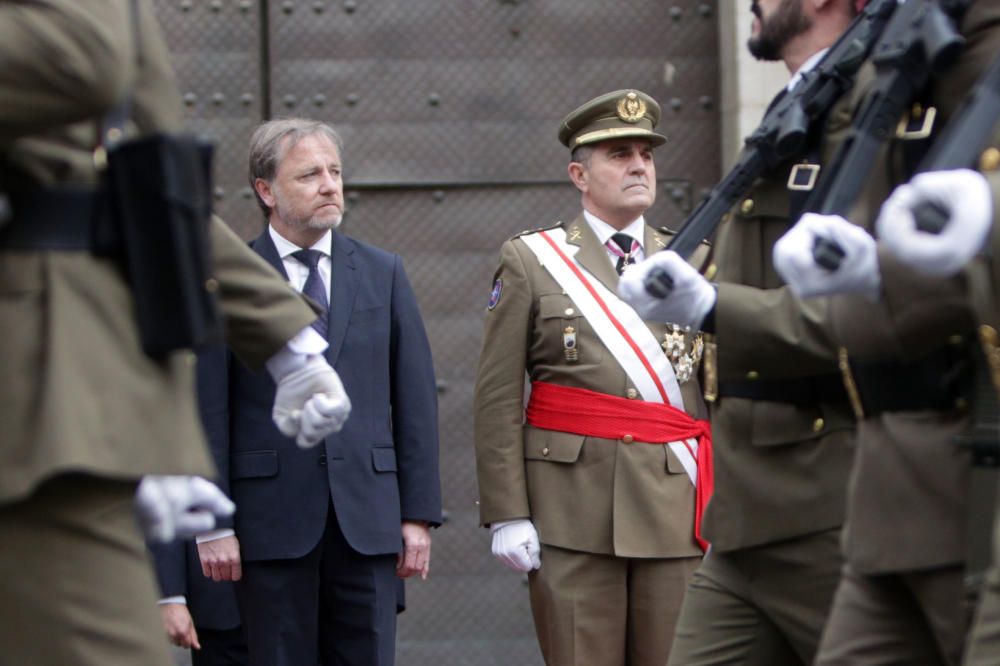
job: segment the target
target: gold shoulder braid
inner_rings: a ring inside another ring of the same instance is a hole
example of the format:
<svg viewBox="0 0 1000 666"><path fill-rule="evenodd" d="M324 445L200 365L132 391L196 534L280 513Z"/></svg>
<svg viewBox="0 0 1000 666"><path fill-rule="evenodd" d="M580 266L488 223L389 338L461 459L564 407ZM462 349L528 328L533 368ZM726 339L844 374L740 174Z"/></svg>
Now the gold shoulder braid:
<svg viewBox="0 0 1000 666"><path fill-rule="evenodd" d="M673 368L678 382L685 383L692 377L702 358L704 347L703 335L700 331L690 337L690 329L670 324L661 345Z"/></svg>

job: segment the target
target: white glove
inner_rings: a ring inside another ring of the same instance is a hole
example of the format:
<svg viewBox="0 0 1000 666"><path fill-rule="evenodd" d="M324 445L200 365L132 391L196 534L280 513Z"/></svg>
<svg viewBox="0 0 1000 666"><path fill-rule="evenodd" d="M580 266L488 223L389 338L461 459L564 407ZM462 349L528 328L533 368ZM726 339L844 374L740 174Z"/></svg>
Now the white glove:
<svg viewBox="0 0 1000 666"><path fill-rule="evenodd" d="M947 276L955 274L983 249L992 226L993 208L990 186L980 173L966 169L931 172L916 175L909 184L898 187L882 207L876 226L877 233L887 250L914 269L928 276ZM934 204L950 214L947 224L938 234L917 229L913 211L929 203Z"/></svg>
<svg viewBox="0 0 1000 666"><path fill-rule="evenodd" d="M629 303L643 319L669 323L692 328L699 328L716 302L717 292L710 283L674 251L662 251L652 255L642 262L629 267L622 276L619 282L618 292L622 299ZM646 290L644 282L649 273L657 269L665 271L673 282L673 286L668 296L662 299L652 295Z"/></svg>
<svg viewBox="0 0 1000 666"><path fill-rule="evenodd" d="M295 437L298 445L304 449L314 446L330 434L339 431L350 414L351 404L338 375L321 355L309 356L304 365L276 379L277 385L272 417L279 430L288 437Z"/></svg>
<svg viewBox="0 0 1000 666"><path fill-rule="evenodd" d="M775 268L796 295L803 298L844 293L861 293L874 302L878 299L881 286L881 278L875 240L863 229L836 215L825 215L806 213L799 220L796 225L776 242L773 249L773 259ZM836 243L845 254L838 268L830 270L815 263L812 250L818 237Z"/></svg>
<svg viewBox="0 0 1000 666"><path fill-rule="evenodd" d="M172 476L150 475L144 477L138 487L135 500L140 524L148 539L154 541L167 542L214 529L216 517L225 517L233 514L235 506L217 486L203 478L195 476Z"/></svg>
<svg viewBox="0 0 1000 666"><path fill-rule="evenodd" d="M491 525L492 541L492 553L506 566L516 571L525 573L531 570L540 568L540 546L537 532L530 520L524 519L497 522Z"/></svg>

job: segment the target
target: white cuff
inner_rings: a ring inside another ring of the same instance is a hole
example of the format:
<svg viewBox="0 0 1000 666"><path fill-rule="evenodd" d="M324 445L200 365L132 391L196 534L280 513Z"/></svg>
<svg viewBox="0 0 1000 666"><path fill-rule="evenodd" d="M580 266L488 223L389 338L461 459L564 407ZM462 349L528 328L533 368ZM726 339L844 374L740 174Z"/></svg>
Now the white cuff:
<svg viewBox="0 0 1000 666"><path fill-rule="evenodd" d="M307 326L287 342L284 347L267 360L266 365L267 369L276 382L288 374L303 367L306 363L308 357L321 354L327 349L329 343L311 326Z"/></svg>
<svg viewBox="0 0 1000 666"><path fill-rule="evenodd" d="M186 597L183 595L177 595L175 596L167 597L160 599L157 603L157 605L175 604L186 605Z"/></svg>
<svg viewBox="0 0 1000 666"><path fill-rule="evenodd" d="M199 544L208 542L236 535L232 528L222 528L220 529L214 530L196 536L196 543Z"/></svg>

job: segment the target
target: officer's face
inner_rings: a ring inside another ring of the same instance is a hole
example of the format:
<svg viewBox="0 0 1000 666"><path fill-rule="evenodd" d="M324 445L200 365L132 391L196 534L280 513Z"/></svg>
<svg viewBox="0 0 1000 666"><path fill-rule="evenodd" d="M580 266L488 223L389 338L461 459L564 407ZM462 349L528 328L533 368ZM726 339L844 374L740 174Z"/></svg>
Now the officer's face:
<svg viewBox="0 0 1000 666"><path fill-rule="evenodd" d="M621 224L621 228L634 220L655 202L656 176L652 147L647 139L621 139L594 144L590 159L584 164L571 162L570 175L575 185L581 190L584 208L614 226Z"/></svg>
<svg viewBox="0 0 1000 666"><path fill-rule="evenodd" d="M271 220L276 226L291 230L306 230L323 231L338 226L345 210L344 205L340 156L336 147L324 134L314 134L302 138L293 146L287 149L279 163L274 180L269 183L258 178L258 191L264 201L272 210Z"/></svg>
<svg viewBox="0 0 1000 666"><path fill-rule="evenodd" d="M802 0L752 0L751 9L755 16L752 27L752 33L747 45L751 55L760 60L771 61L781 60L785 48L790 41L810 28L811 24L810 18L803 13Z"/></svg>

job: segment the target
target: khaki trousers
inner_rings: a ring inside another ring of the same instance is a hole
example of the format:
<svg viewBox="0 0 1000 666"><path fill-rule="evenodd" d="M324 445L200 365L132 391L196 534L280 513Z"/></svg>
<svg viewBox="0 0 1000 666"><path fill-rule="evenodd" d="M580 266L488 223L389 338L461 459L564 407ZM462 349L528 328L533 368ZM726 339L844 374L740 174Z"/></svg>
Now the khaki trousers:
<svg viewBox="0 0 1000 666"><path fill-rule="evenodd" d="M529 574L530 598L537 636L547 666L663 666L669 653L673 631L687 583L701 558L643 559L625 558L566 550L542 544L541 568Z"/></svg>
<svg viewBox="0 0 1000 666"><path fill-rule="evenodd" d="M939 665L957 666L960 662L964 642L970 622L972 604L965 594L963 583L964 567L956 566L920 571L879 575L861 575L846 564L816 661L817 666L863 666L879 664L904 664L908 666Z"/></svg>
<svg viewBox="0 0 1000 666"><path fill-rule="evenodd" d="M718 553L710 549L690 583L681 613L669 662L670 666L700 666L737 664L755 666L774 666L810 664L817 647L840 574L839 530L831 530L796 539L740 550Z"/></svg>
<svg viewBox="0 0 1000 666"><path fill-rule="evenodd" d="M64 475L45 482L30 498L0 507L0 663L21 666L168 666L173 663L156 605L159 596L144 544L137 527L134 511L135 484L79 475Z"/></svg>

